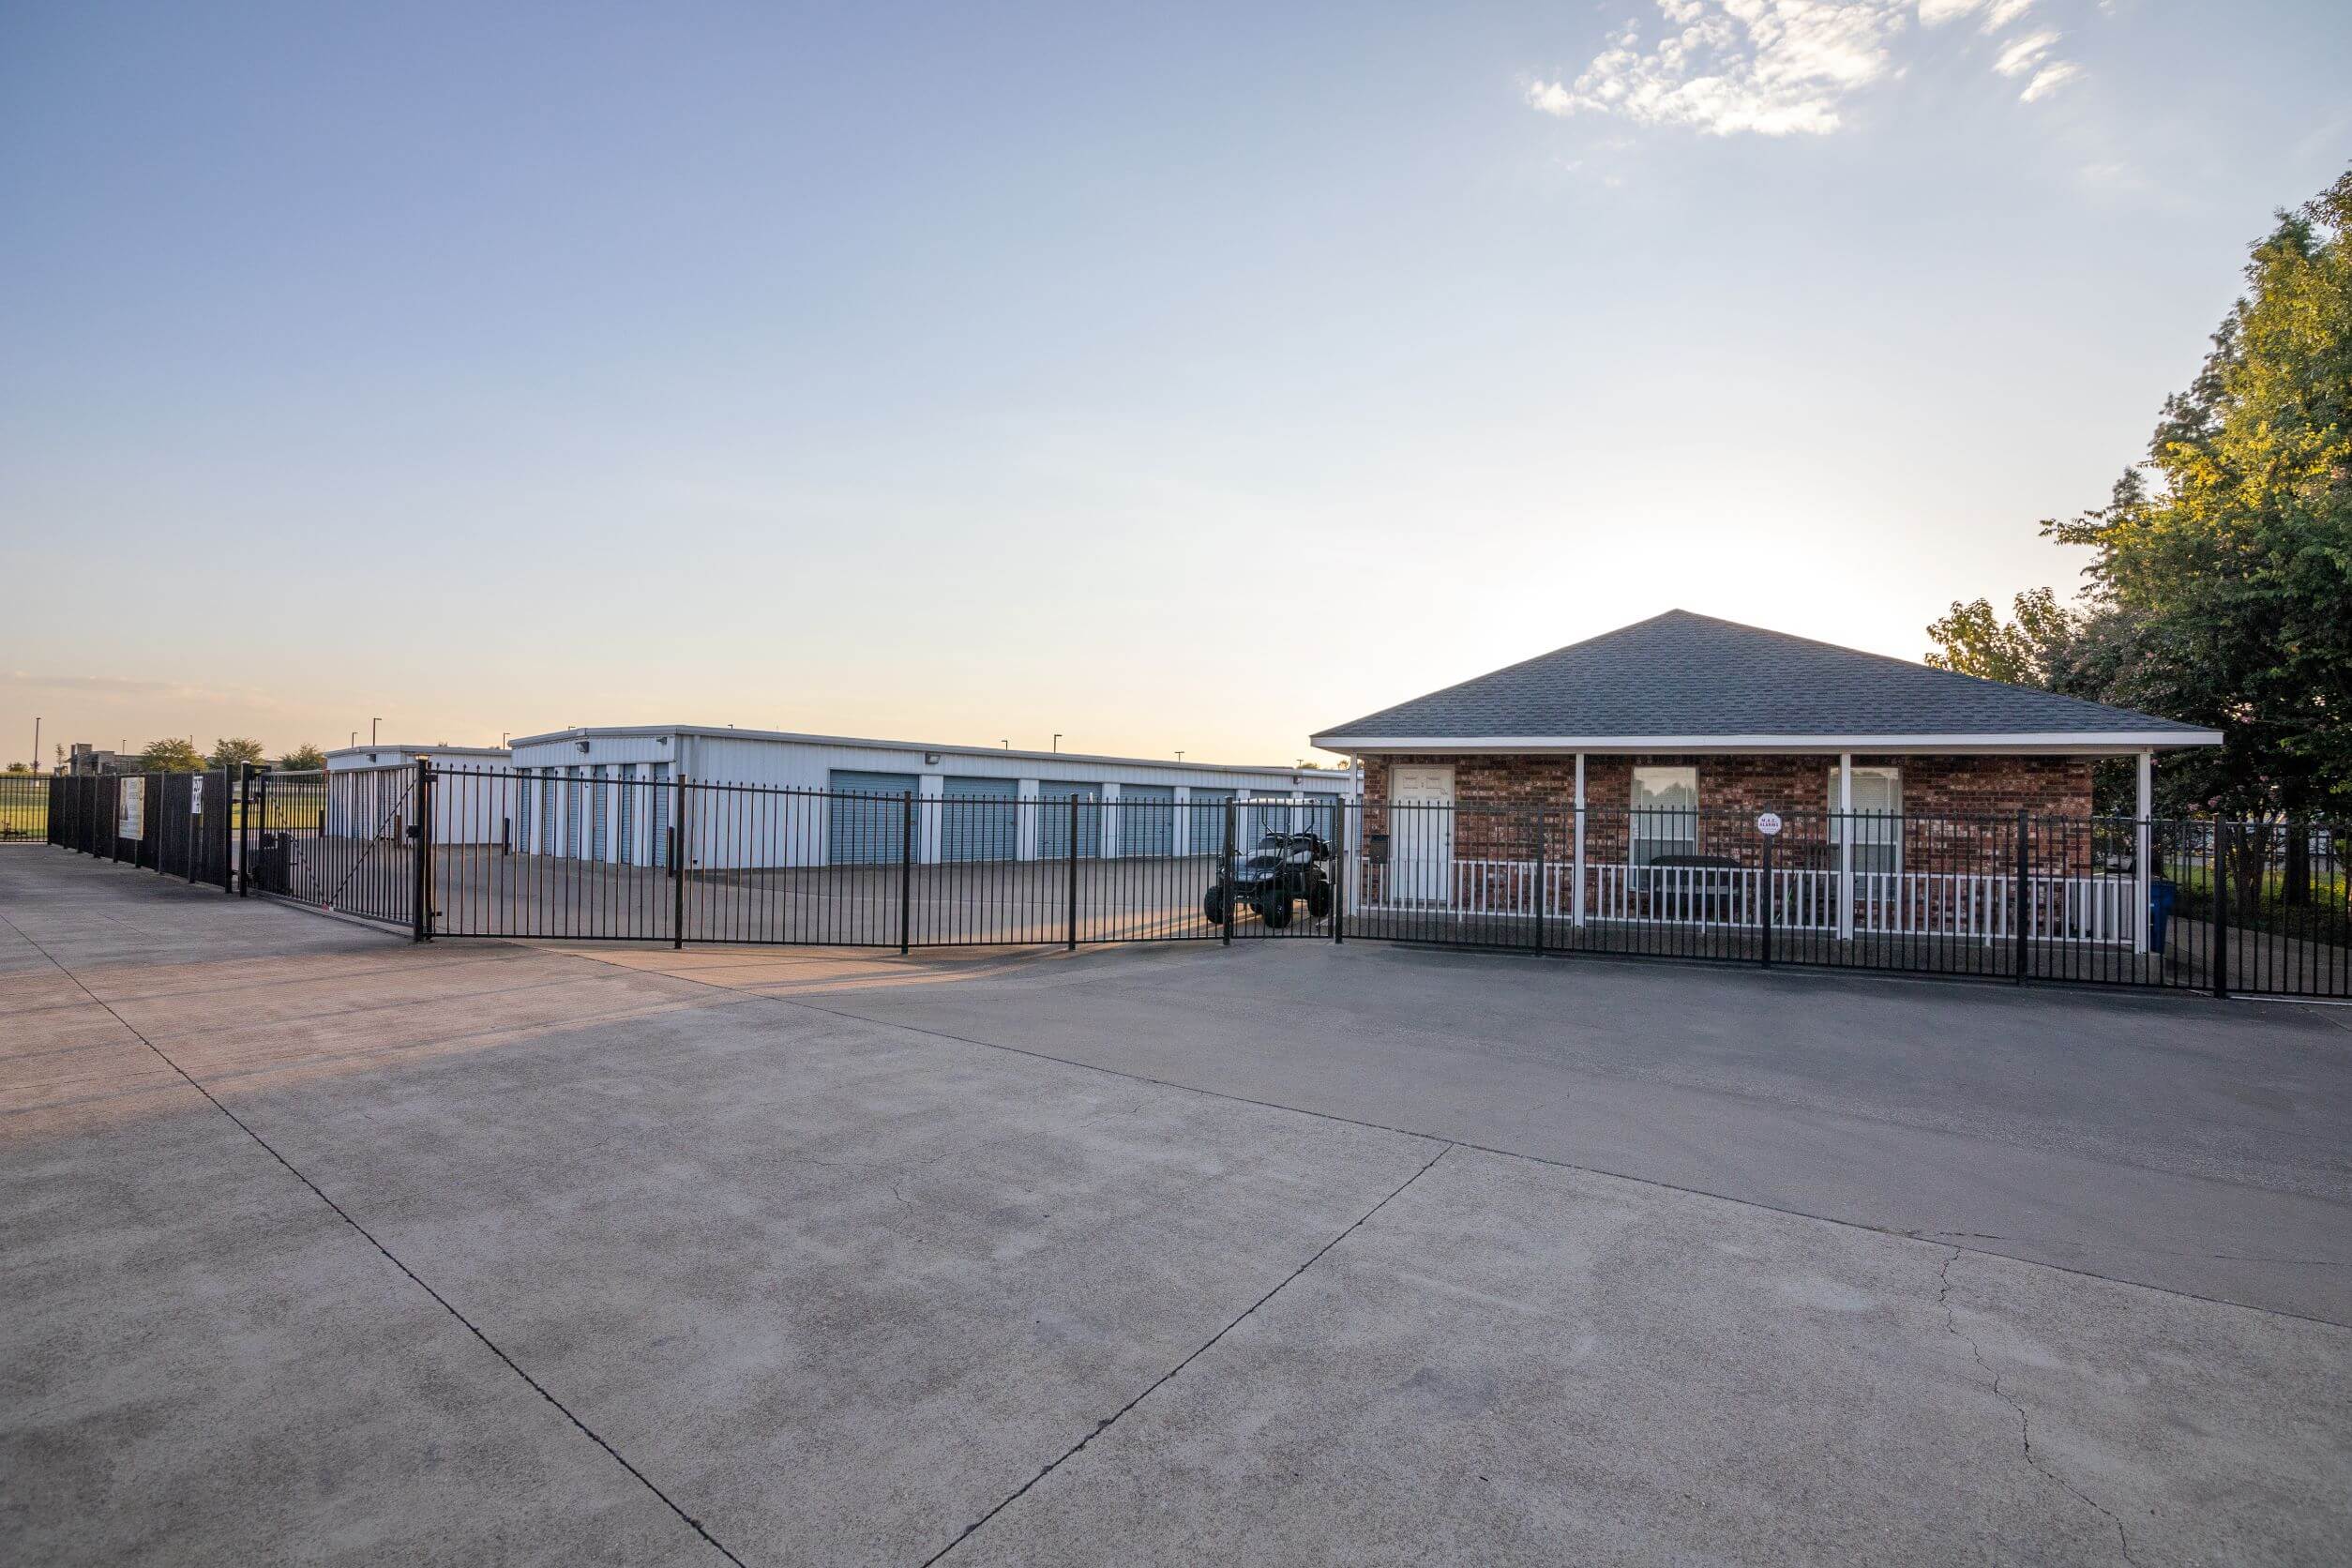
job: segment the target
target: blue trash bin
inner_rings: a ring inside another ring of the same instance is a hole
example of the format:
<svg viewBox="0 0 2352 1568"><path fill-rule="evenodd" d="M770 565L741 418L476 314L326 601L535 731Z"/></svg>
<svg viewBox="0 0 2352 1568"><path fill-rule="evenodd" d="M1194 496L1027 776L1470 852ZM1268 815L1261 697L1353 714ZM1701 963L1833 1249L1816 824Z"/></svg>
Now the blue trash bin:
<svg viewBox="0 0 2352 1568"><path fill-rule="evenodd" d="M2168 919L2177 899L2177 885L2168 880L2152 879L2150 882L2149 921L2150 951L2160 955L2164 952Z"/></svg>

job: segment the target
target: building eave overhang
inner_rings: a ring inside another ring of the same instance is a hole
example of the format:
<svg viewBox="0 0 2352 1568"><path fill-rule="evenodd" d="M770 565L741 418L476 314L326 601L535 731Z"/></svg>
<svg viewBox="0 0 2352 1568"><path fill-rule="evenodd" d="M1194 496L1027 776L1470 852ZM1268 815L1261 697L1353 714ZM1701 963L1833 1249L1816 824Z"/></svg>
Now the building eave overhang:
<svg viewBox="0 0 2352 1568"><path fill-rule="evenodd" d="M1957 754L2105 756L2221 745L2224 737L2212 730L2168 729L2143 731L1926 734L1544 736L1363 736L1334 733L1311 736L1318 748L1357 756L1401 754L1772 754L1832 755L1850 752L1944 755Z"/></svg>

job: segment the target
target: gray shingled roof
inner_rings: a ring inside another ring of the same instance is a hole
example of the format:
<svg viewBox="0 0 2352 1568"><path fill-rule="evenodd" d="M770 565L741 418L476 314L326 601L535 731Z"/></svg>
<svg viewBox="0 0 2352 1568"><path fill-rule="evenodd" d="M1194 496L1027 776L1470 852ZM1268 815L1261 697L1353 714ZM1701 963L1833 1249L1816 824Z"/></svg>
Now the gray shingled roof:
<svg viewBox="0 0 2352 1568"><path fill-rule="evenodd" d="M2194 745L2209 733L2197 727L2033 688L1994 682L1676 610L1319 731L1315 739L1606 737L2069 734L2175 732Z"/></svg>

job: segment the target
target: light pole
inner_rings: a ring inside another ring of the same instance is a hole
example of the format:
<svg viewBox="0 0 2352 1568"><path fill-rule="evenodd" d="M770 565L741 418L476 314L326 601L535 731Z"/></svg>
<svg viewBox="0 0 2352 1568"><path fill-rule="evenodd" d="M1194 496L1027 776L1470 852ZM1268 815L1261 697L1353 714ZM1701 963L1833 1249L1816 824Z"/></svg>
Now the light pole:
<svg viewBox="0 0 2352 1568"><path fill-rule="evenodd" d="M370 741L371 747L378 744L378 728L381 722L380 717L371 717Z"/></svg>
<svg viewBox="0 0 2352 1568"><path fill-rule="evenodd" d="M1062 732L1054 732L1052 740L1052 751L1058 754L1060 738L1062 738Z"/></svg>
<svg viewBox="0 0 2352 1568"><path fill-rule="evenodd" d="M36 716L33 750L31 761L33 772L38 773L41 772L40 752L40 732L42 720L40 716Z"/></svg>
<svg viewBox="0 0 2352 1568"><path fill-rule="evenodd" d="M1184 756L1184 750L1179 749L1174 754L1177 761L1182 761Z"/></svg>

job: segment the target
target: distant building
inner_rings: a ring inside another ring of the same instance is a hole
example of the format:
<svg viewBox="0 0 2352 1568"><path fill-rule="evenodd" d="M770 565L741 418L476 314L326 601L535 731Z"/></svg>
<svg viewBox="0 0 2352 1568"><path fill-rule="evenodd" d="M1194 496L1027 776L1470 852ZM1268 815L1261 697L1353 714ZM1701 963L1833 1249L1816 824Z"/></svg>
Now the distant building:
<svg viewBox="0 0 2352 1568"><path fill-rule="evenodd" d="M72 743L62 772L68 776L84 776L119 774L137 771L137 759L111 750L95 748L90 743Z"/></svg>

